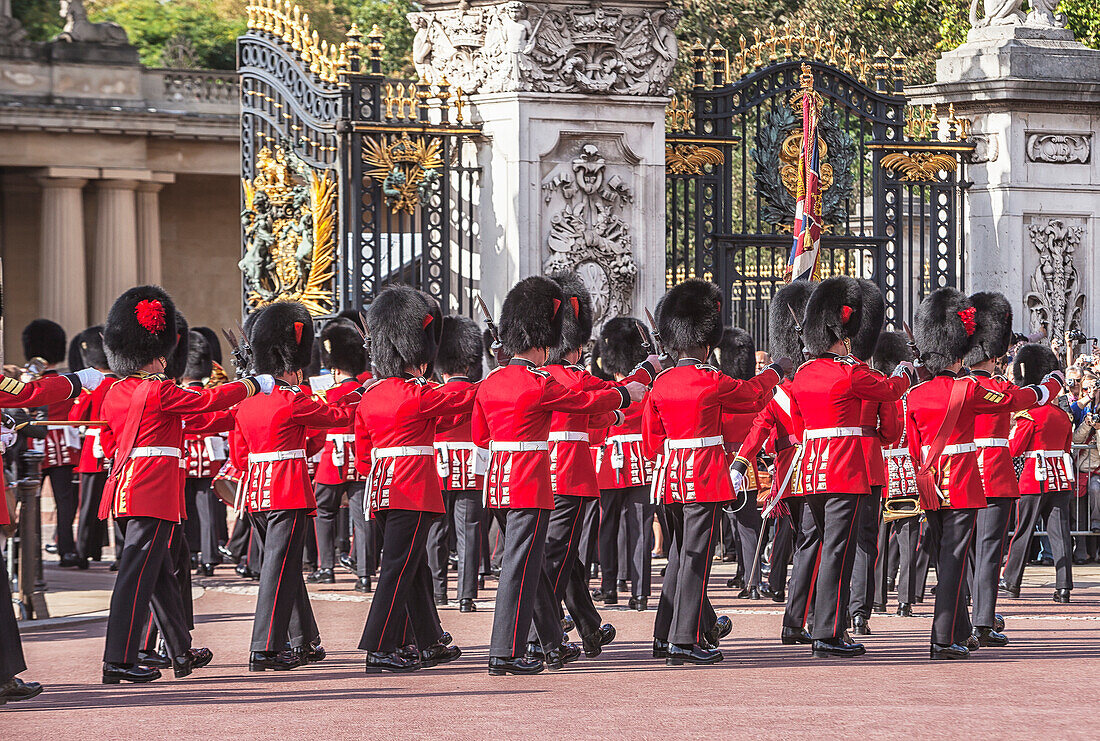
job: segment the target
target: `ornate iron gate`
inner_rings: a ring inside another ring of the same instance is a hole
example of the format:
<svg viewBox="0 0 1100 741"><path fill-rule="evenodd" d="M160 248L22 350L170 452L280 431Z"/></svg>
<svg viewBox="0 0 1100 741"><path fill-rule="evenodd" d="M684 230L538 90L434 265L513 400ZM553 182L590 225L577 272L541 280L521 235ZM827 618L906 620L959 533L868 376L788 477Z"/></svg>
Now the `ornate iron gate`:
<svg viewBox="0 0 1100 741"><path fill-rule="evenodd" d="M237 41L241 91L242 261L245 311L279 299L301 300L317 318L364 307L386 283L406 283L425 290L439 300L445 312L472 313L480 269L475 240L475 207L479 170L471 137L481 132L463 121L466 97L443 78L432 84L386 80L381 73L382 35L376 28L364 38L354 24L339 45L320 40L299 8L281 0L261 0L248 6L248 32Z"/></svg>
<svg viewBox="0 0 1100 741"><path fill-rule="evenodd" d="M898 327L925 294L941 286L958 286L963 274L962 155L974 147L966 142L969 125L951 111L942 123L936 111L910 108L903 93L905 61L899 50L891 59L881 48L872 56L831 34L786 28L756 35L755 44L744 43L732 61L722 46L690 49L695 81L690 95L674 98L668 107L666 128L667 278L670 284L693 275L713 280L726 292L726 320L753 333L760 345L766 347L768 302L776 287L782 284L792 242L798 162L802 136L801 106L790 105L796 95L808 92L819 95L818 147L821 154L823 222L821 277L844 274L876 280L887 298L887 323Z"/></svg>

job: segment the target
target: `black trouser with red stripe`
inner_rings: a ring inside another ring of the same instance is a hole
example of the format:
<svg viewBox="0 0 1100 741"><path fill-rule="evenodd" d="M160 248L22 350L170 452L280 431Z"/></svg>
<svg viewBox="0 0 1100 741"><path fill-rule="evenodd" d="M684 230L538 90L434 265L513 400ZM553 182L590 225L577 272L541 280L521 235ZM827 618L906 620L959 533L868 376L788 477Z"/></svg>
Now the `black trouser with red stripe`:
<svg viewBox="0 0 1100 741"><path fill-rule="evenodd" d="M250 651L283 651L288 643L294 648L302 647L320 640L302 573L303 544L310 519L305 509L277 510L252 513L252 518L263 552L258 595Z"/></svg>
<svg viewBox="0 0 1100 741"><path fill-rule="evenodd" d="M830 641L841 637L846 628L847 605L850 597L851 579L856 553L856 537L857 513L863 497L872 495L834 494L813 494L805 496L806 509L821 537L821 553L814 585L814 612L812 634L814 639Z"/></svg>
<svg viewBox="0 0 1100 741"><path fill-rule="evenodd" d="M189 546L185 534L185 530L182 524L173 525L169 541L168 562L172 572L172 576L178 588L183 612L179 614L166 614L163 609L163 605L154 600L142 644L142 651L155 652L159 636L163 633L169 633L173 629L160 627L177 620L182 623L182 627L177 626L176 630L185 629L189 631L194 629L194 618Z"/></svg>
<svg viewBox="0 0 1100 741"><path fill-rule="evenodd" d="M317 548L317 569L333 569L336 561L337 519L340 512L341 504L344 495L348 490L349 484L345 482L340 484L317 484L315 488L315 494L317 505L317 513L314 520Z"/></svg>
<svg viewBox="0 0 1100 741"><path fill-rule="evenodd" d="M444 514L434 520L429 530L428 540L426 545L427 557L427 563L432 583L433 594L443 598L447 598L447 574L449 566L450 543L452 539L452 531L455 524L454 517L455 497L453 491L443 491L442 494L445 510Z"/></svg>
<svg viewBox="0 0 1100 741"><path fill-rule="evenodd" d="M457 572L457 592L459 599L475 599L478 595L478 579L479 565L482 554L482 545L486 540L483 530L483 515L482 492L477 489L445 492L453 498L453 518L456 535L456 549L458 557Z"/></svg>
<svg viewBox="0 0 1100 741"><path fill-rule="evenodd" d="M106 472L80 474L79 496L80 500L76 542L76 551L80 557L97 561L101 560L103 547L108 526L107 522L98 518L98 510L107 476Z"/></svg>
<svg viewBox="0 0 1100 741"><path fill-rule="evenodd" d="M869 619L875 590L875 571L878 558L878 540L881 516L882 486L872 486L871 494L860 498L858 510L854 545L856 549L851 584L851 591L847 607L849 616L859 614Z"/></svg>
<svg viewBox="0 0 1100 741"><path fill-rule="evenodd" d="M157 613L169 617L161 627L171 656L182 656L192 645L185 621L185 608L181 600L179 583L174 574L169 542L178 524L155 518L145 517L132 517L119 520L124 533L124 543L108 616L104 662L131 664L135 662L148 623L151 604L155 606Z"/></svg>
<svg viewBox="0 0 1100 741"><path fill-rule="evenodd" d="M62 465L42 469L42 475L49 478L56 508L56 538L59 557L77 552L74 534L74 524L78 508L78 490L74 478L74 465Z"/></svg>
<svg viewBox="0 0 1100 741"><path fill-rule="evenodd" d="M988 497L987 507L978 511L976 522L973 551L974 570L972 588L972 621L975 626L992 628L995 616L999 577L1013 508L1016 500L1012 497Z"/></svg>
<svg viewBox="0 0 1100 741"><path fill-rule="evenodd" d="M0 657L0 684L4 684L16 675L26 670L19 629L12 606L12 598L3 551L0 551L0 609Z"/></svg>
<svg viewBox="0 0 1100 741"><path fill-rule="evenodd" d="M821 546L821 534L816 527L805 497L798 497L787 500L793 529L795 534L795 546L783 622L784 627L799 629L813 624L813 604L811 598L813 592Z"/></svg>
<svg viewBox="0 0 1100 741"><path fill-rule="evenodd" d="M377 510L374 515L383 543L378 579L359 647L364 651L387 653L394 651L400 646L409 623L420 647L425 648L440 637L430 626L433 619L438 624L431 598L431 578L426 563L426 544L430 527L438 513L391 509Z"/></svg>
<svg viewBox="0 0 1100 741"><path fill-rule="evenodd" d="M561 646L563 633L560 620L560 602L556 597L544 570L544 554L551 511L533 508L518 509L490 509L500 526L503 543L502 557L491 638L490 657L507 658L522 656L533 623L541 646L546 653Z"/></svg>
<svg viewBox="0 0 1100 741"><path fill-rule="evenodd" d="M544 569L554 595L559 619L563 616L560 610L560 604L563 599L581 637L595 633L600 628L600 616L594 605L588 586L587 572L578 554L578 546L583 528L583 517L588 505L595 506L595 501L591 498L565 495L555 495L555 508L549 517L544 555ZM538 641L539 633L533 625L528 632L528 641Z"/></svg>
<svg viewBox="0 0 1100 741"><path fill-rule="evenodd" d="M709 607L706 592L715 546L721 503L666 504L666 518L675 543L670 552L655 621L654 635L656 639L682 645L698 643L702 634L712 627L713 621L707 619L713 612Z"/></svg>
<svg viewBox="0 0 1100 741"><path fill-rule="evenodd" d="M1073 547L1070 528L1071 513L1073 506L1073 496L1071 492L1065 491L1021 496L1017 503L1017 516L1003 575L1005 582L1013 586L1020 586L1028 552L1035 529L1041 518L1046 518L1046 529L1050 544L1056 572L1056 588L1072 589L1072 553Z"/></svg>
<svg viewBox="0 0 1100 741"><path fill-rule="evenodd" d="M934 617L931 636L932 643L943 645L966 642L972 630L968 608L965 603L964 583L966 560L974 533L978 509L940 509L926 512L929 535L938 545L938 554L935 563L937 578Z"/></svg>

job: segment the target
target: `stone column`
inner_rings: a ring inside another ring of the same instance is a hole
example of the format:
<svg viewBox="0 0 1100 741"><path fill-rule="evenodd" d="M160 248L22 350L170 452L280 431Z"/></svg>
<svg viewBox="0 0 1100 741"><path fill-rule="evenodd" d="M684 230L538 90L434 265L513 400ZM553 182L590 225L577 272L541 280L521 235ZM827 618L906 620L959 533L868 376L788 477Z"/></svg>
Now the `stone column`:
<svg viewBox="0 0 1100 741"><path fill-rule="evenodd" d="M96 321L102 321L116 298L125 290L138 284L138 264L136 198L137 180L125 179L105 179L96 182L98 199L95 247L93 258L93 279L91 315Z"/></svg>
<svg viewBox="0 0 1100 741"><path fill-rule="evenodd" d="M140 182L137 187L136 197L137 201L137 255L138 259L137 280L144 284L160 285L162 281L161 272L161 253L159 195L164 183L156 182Z"/></svg>
<svg viewBox="0 0 1100 741"><path fill-rule="evenodd" d="M37 178L42 188L40 288L39 314L58 322L70 334L88 327L87 310L83 200L82 190L88 178L46 175Z"/></svg>
<svg viewBox="0 0 1100 741"><path fill-rule="evenodd" d="M639 315L663 293L665 264L664 121L668 79L677 57L675 28L682 13L660 0L642 0L628 3L500 2L471 7L446 0L428 0L424 12L408 16L416 31L413 59L422 78L434 81L445 75L450 84L471 95L474 120L481 123L488 143L478 151L483 169L479 206L481 289L489 305L498 310L508 288L519 278L576 269L593 294L597 324L617 315Z"/></svg>

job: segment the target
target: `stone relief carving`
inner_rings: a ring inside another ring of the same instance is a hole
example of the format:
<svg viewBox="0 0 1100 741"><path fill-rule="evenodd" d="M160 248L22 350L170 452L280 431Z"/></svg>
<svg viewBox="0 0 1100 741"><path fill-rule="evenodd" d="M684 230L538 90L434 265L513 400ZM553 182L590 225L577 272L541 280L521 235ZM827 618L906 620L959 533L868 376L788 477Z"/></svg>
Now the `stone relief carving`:
<svg viewBox="0 0 1100 741"><path fill-rule="evenodd" d="M432 81L444 75L451 84L470 94L520 91L644 95L664 95L677 55L675 28L683 14L677 7L652 10L606 8L598 3L565 5L538 3L511 2L492 6L470 7L464 4L457 9L414 13L407 15L414 28L413 61L419 75Z"/></svg>
<svg viewBox="0 0 1100 741"><path fill-rule="evenodd" d="M1059 0L1030 0L1031 10L1025 15L1023 9L1023 0L971 0L969 15L972 28L980 28L989 26L1022 25L1034 28L1066 28L1067 16L1055 11ZM979 17L979 3L982 3L982 13Z"/></svg>
<svg viewBox="0 0 1100 741"><path fill-rule="evenodd" d="M1055 11L1060 0L1030 0L1031 9L1026 18L1024 25L1039 28L1066 28L1068 20L1066 15Z"/></svg>
<svg viewBox="0 0 1100 741"><path fill-rule="evenodd" d="M975 144L975 148L966 159L969 164L981 164L996 161L999 155L999 140L995 134L972 134L969 138L971 142Z"/></svg>
<svg viewBox="0 0 1100 741"><path fill-rule="evenodd" d="M87 13L82 0L60 0L60 15L66 21L62 32L57 38L62 41L96 43L107 45L128 45L129 41L125 30L118 23L108 22L98 22L94 23L88 20Z"/></svg>
<svg viewBox="0 0 1100 741"><path fill-rule="evenodd" d="M633 193L622 174L612 171L596 143L589 141L573 147L576 157L555 167L542 181L545 212L549 219L548 256L543 266L544 273L552 276L564 272L575 271L588 288L593 300L593 312L597 326L612 317L629 313L638 269L632 255L632 239L629 226L622 216L625 205L633 201Z"/></svg>
<svg viewBox="0 0 1100 741"><path fill-rule="evenodd" d="M1091 146L1091 134L1027 133L1026 149L1028 161L1035 162L1063 164L1070 163L1085 163L1089 161Z"/></svg>
<svg viewBox="0 0 1100 741"><path fill-rule="evenodd" d="M1079 329L1085 302L1085 295L1081 287L1080 277L1074 263L1074 257L1083 240L1085 229L1084 220L1071 217L1031 217L1027 227L1027 237L1038 253L1039 263L1031 279L1031 290L1024 299L1030 311L1033 329L1045 329L1048 337L1062 337L1066 330Z"/></svg>

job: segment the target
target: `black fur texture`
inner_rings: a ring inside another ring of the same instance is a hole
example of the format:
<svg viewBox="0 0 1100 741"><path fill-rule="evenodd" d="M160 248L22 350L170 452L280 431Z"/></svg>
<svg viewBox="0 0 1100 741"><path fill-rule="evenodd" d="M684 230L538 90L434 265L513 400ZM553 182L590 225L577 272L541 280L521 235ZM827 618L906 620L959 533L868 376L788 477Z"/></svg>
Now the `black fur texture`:
<svg viewBox="0 0 1100 741"><path fill-rule="evenodd" d="M217 334L213 329L203 326L193 328L193 330L201 334L206 340L211 355L212 361L222 365L222 353L220 340Z"/></svg>
<svg viewBox="0 0 1100 741"><path fill-rule="evenodd" d="M721 293L718 287L712 283L698 279L689 279L669 289L657 305L656 319L658 328L666 350L679 353L695 348L701 347L713 349L721 341L724 329L721 319Z"/></svg>
<svg viewBox="0 0 1100 741"><path fill-rule="evenodd" d="M330 370L338 370L351 377L359 377L367 368L367 357L362 338L348 319L339 318L329 322L321 332L319 344L321 365Z"/></svg>
<svg viewBox="0 0 1100 741"><path fill-rule="evenodd" d="M109 368L107 356L104 350L103 338L102 334L104 330L103 325L97 325L83 330L77 337L79 344L79 351L81 356L83 367L91 367L104 370Z"/></svg>
<svg viewBox="0 0 1100 741"><path fill-rule="evenodd" d="M461 375L467 376L471 381L481 380L482 372L482 336L477 324L469 318L455 315L449 315L443 318L443 331L435 366L439 373L452 376Z"/></svg>
<svg viewBox="0 0 1100 741"><path fill-rule="evenodd" d="M909 346L907 337L903 333L895 332L883 332L880 336L872 358L872 365L875 369L888 376L892 374L900 362L913 362L912 350Z"/></svg>
<svg viewBox="0 0 1100 741"><path fill-rule="evenodd" d="M252 321L247 329L254 356L253 373L278 376L306 369L310 364L314 340L314 330L311 316L303 304L293 301L279 301L268 305L251 315ZM301 324L301 340L297 337L296 324Z"/></svg>
<svg viewBox="0 0 1100 741"><path fill-rule="evenodd" d="M726 326L722 340L714 350L714 354L720 370L727 375L736 379L747 380L755 376L755 358L756 348L754 338L746 331L738 327Z"/></svg>
<svg viewBox="0 0 1100 741"><path fill-rule="evenodd" d="M938 373L967 355L972 345L972 338L966 331L960 313L972 307L970 301L962 292L952 288L940 288L928 295L918 307L914 316L914 336L925 365L932 374Z"/></svg>
<svg viewBox="0 0 1100 741"><path fill-rule="evenodd" d="M1048 345L1034 343L1029 343L1022 346L1017 350L1013 363L1013 375L1016 385L1030 385L1039 384L1045 376L1056 370L1064 371L1064 364Z"/></svg>
<svg viewBox="0 0 1100 741"><path fill-rule="evenodd" d="M810 357L820 357L826 354L836 342L854 337L859 330L862 321L864 291L856 279L845 276L837 276L823 281L816 286L807 303L803 325L806 350ZM851 309L848 319L844 321L844 306Z"/></svg>
<svg viewBox="0 0 1100 741"><path fill-rule="evenodd" d="M565 306L565 298L556 281L540 276L532 276L518 282L508 293L503 304L499 326L500 338L505 350L512 355L538 348L557 348L561 345Z"/></svg>
<svg viewBox="0 0 1100 741"><path fill-rule="evenodd" d="M649 333L639 320L633 317L616 317L608 321L603 325L593 353L602 372L611 378L627 376L648 356L641 342L639 327L653 346Z"/></svg>
<svg viewBox="0 0 1100 741"><path fill-rule="evenodd" d="M84 362L81 350L81 333L78 333L69 340L66 365L70 373L88 367Z"/></svg>
<svg viewBox="0 0 1100 741"><path fill-rule="evenodd" d="M124 377L136 374L140 369L158 358L167 358L175 347L177 340L177 313L171 297L158 286L139 286L125 291L114 303L108 313L103 332L103 342L110 369L118 376ZM146 300L160 302L164 310L164 327L152 333L138 322L136 310L139 303Z"/></svg>
<svg viewBox="0 0 1100 741"><path fill-rule="evenodd" d="M979 292L970 296L970 301L976 310L975 320L976 330L971 341L971 348L964 358L964 365L973 366L991 359L998 359L1007 354L1013 335L1013 312L1011 304L1005 296L998 292Z"/></svg>
<svg viewBox="0 0 1100 741"><path fill-rule="evenodd" d="M58 324L48 319L41 318L31 321L22 331L22 342L25 360L29 361L35 357L42 357L47 363L54 364L64 362L67 358L68 345L65 330Z"/></svg>
<svg viewBox="0 0 1100 741"><path fill-rule="evenodd" d="M856 279L862 292L862 312L857 330L851 340L851 354L858 359L866 362L872 357L885 323L885 302L880 288L872 281L865 279Z"/></svg>
<svg viewBox="0 0 1100 741"><path fill-rule="evenodd" d="M189 332L189 345L186 365L182 378L194 380L203 380L209 378L213 371L213 359L207 339L203 334L194 329Z"/></svg>
<svg viewBox="0 0 1100 741"><path fill-rule="evenodd" d="M555 352L551 354L550 362L564 362L565 355L584 346L590 341L594 321L591 297L586 287L575 273L562 273L551 278L559 285L564 297L562 325L562 340Z"/></svg>
<svg viewBox="0 0 1100 741"><path fill-rule="evenodd" d="M177 341L171 353L167 356L164 374L169 378L180 381L184 376L189 357L191 336L187 321L181 312L177 312Z"/></svg>
<svg viewBox="0 0 1100 741"><path fill-rule="evenodd" d="M434 363L443 329L438 304L424 293L406 285L391 285L381 291L371 305L366 317L371 336L373 373L377 378L400 377L409 367L430 366Z"/></svg>
<svg viewBox="0 0 1100 741"><path fill-rule="evenodd" d="M785 357L791 360L795 369L804 361L802 341L788 306L794 311L800 323L805 321L805 309L815 284L804 280L798 280L785 285L778 289L771 299L769 310L769 345L772 358L777 359Z"/></svg>

